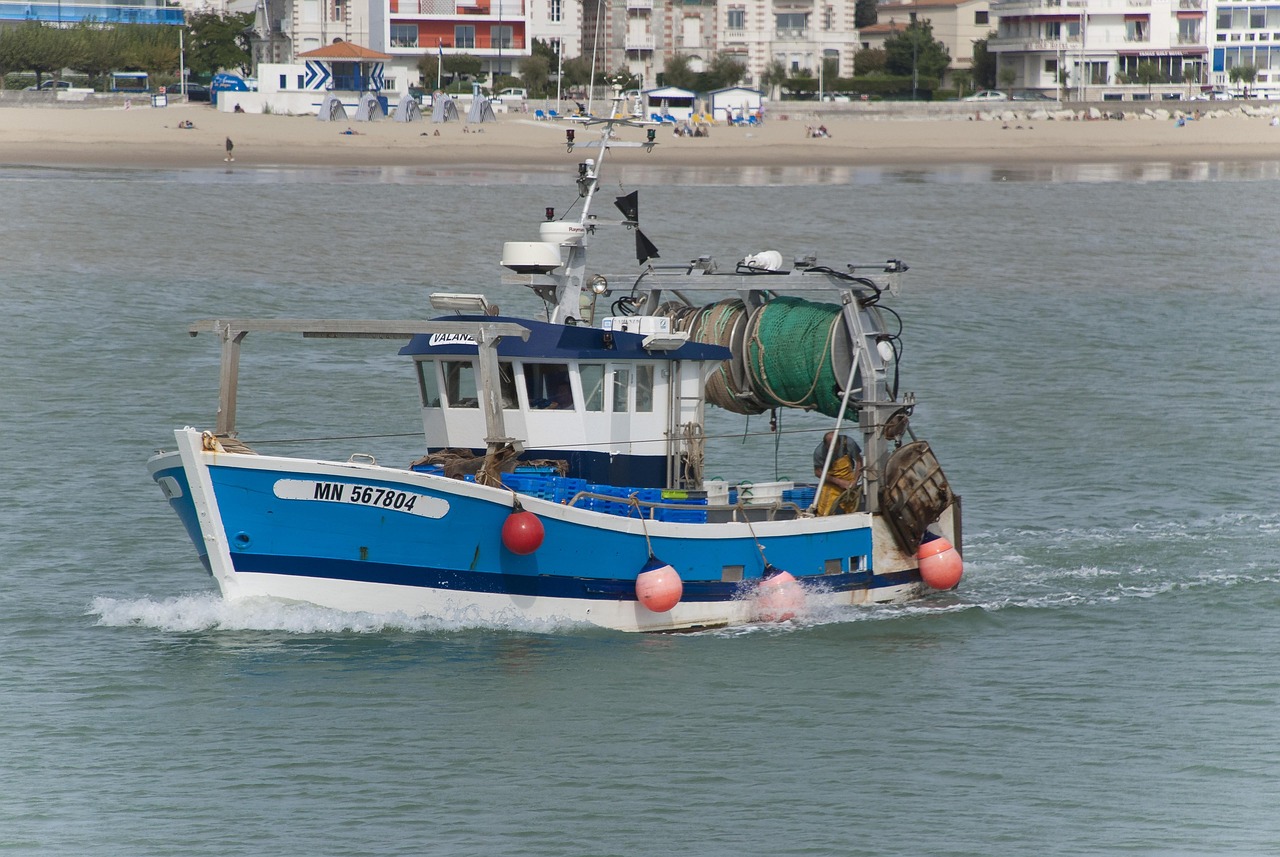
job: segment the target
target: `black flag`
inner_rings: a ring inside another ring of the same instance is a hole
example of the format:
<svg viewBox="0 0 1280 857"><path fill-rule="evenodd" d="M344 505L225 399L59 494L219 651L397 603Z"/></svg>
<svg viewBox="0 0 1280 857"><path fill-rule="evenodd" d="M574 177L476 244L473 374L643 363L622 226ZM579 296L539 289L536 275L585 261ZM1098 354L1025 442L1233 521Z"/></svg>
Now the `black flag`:
<svg viewBox="0 0 1280 857"><path fill-rule="evenodd" d="M625 218L625 225L634 227L636 234L636 254L638 264L644 264L648 259L660 257L657 247L638 229L638 191L634 191L629 194L615 199L615 205Z"/></svg>
<svg viewBox="0 0 1280 857"><path fill-rule="evenodd" d="M661 258L657 248L641 231L638 227L635 229L636 237L636 250L637 260L639 264L644 264L649 258Z"/></svg>
<svg viewBox="0 0 1280 857"><path fill-rule="evenodd" d="M615 205L623 215L628 224L634 225L638 223L638 191L634 191L624 196L615 198Z"/></svg>

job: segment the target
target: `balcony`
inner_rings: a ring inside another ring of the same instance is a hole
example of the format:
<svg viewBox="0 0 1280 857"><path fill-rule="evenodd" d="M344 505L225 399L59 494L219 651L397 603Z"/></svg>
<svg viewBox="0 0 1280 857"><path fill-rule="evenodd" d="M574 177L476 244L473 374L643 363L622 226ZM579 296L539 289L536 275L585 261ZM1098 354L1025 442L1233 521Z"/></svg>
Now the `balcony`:
<svg viewBox="0 0 1280 857"><path fill-rule="evenodd" d="M634 34L628 33L625 37L624 48L628 51L654 51L655 43L654 37L650 34Z"/></svg>
<svg viewBox="0 0 1280 857"><path fill-rule="evenodd" d="M626 7L628 11L651 11L653 8L653 0L627 0L627 4Z"/></svg>
<svg viewBox="0 0 1280 857"><path fill-rule="evenodd" d="M1035 52L1045 52L1074 51L1079 49L1080 43L1079 37L1069 37L1057 39L1035 39L1024 37L1005 37L988 39L988 47L996 49L1004 48L1016 51Z"/></svg>
<svg viewBox="0 0 1280 857"><path fill-rule="evenodd" d="M991 4L991 14L1012 17L1021 17L1038 14L1062 14L1063 9L1071 5L1063 0L1001 0Z"/></svg>
<svg viewBox="0 0 1280 857"><path fill-rule="evenodd" d="M809 41L809 32L807 28L784 28L775 31L775 41Z"/></svg>
<svg viewBox="0 0 1280 857"><path fill-rule="evenodd" d="M1204 0L1179 0L1178 7L1179 10L1204 10L1206 7Z"/></svg>

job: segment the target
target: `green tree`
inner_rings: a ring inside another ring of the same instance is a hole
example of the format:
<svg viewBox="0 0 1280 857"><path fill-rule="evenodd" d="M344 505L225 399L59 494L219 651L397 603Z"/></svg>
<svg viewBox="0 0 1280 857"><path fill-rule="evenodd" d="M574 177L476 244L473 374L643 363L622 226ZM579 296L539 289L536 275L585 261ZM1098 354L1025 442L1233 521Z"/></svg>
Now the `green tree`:
<svg viewBox="0 0 1280 857"><path fill-rule="evenodd" d="M86 23L81 23L72 31L79 42L78 59L75 68L85 73L92 79L99 81L104 92L106 89L106 74L119 65L124 52L124 36L117 28L102 28Z"/></svg>
<svg viewBox="0 0 1280 857"><path fill-rule="evenodd" d="M855 76L864 76L885 73L887 56L883 48L867 48L856 52L853 59Z"/></svg>
<svg viewBox="0 0 1280 857"><path fill-rule="evenodd" d="M697 74L691 70L689 60L685 55L675 55L666 62L662 77L663 85L689 89L696 88Z"/></svg>
<svg viewBox="0 0 1280 857"><path fill-rule="evenodd" d="M856 0L855 11L855 28L861 28L873 25L878 22L878 0Z"/></svg>
<svg viewBox="0 0 1280 857"><path fill-rule="evenodd" d="M120 64L126 69L141 70L153 75L165 73L173 74L178 68L181 54L178 43L178 35L174 28L149 25L127 25L119 28L126 42Z"/></svg>
<svg viewBox="0 0 1280 857"><path fill-rule="evenodd" d="M1249 89L1256 79L1258 71L1257 67L1253 65L1239 65L1230 69L1228 73L1230 81L1234 83L1244 83L1244 95L1248 97Z"/></svg>
<svg viewBox="0 0 1280 857"><path fill-rule="evenodd" d="M550 69L548 59L542 55L532 55L522 61L520 65L520 79L522 84L528 91L530 95L542 96L546 94L550 80Z"/></svg>
<svg viewBox="0 0 1280 857"><path fill-rule="evenodd" d="M884 45L886 56L886 70L891 74L916 76L933 80L940 80L950 65L951 57L945 45L933 38L931 22L927 19L918 19L899 32L886 39Z"/></svg>
<svg viewBox="0 0 1280 857"><path fill-rule="evenodd" d="M443 64L444 71L452 80L461 78L474 79L480 74L483 68L483 62L480 58L467 54L444 55Z"/></svg>
<svg viewBox="0 0 1280 857"><path fill-rule="evenodd" d="M985 38L974 41L971 67L972 81L973 85L976 90L995 88L997 83L997 56L988 50L988 41L997 34L991 31Z"/></svg>
<svg viewBox="0 0 1280 857"><path fill-rule="evenodd" d="M760 85L768 90L770 98L776 98L780 87L787 81L788 71L786 67L780 60L775 59L770 61L763 71L760 78Z"/></svg>
<svg viewBox="0 0 1280 857"><path fill-rule="evenodd" d="M1152 85L1159 82L1163 82L1164 76L1160 69L1155 63L1149 61L1139 62L1134 74L1136 82L1147 87L1148 96L1151 92Z"/></svg>
<svg viewBox="0 0 1280 857"><path fill-rule="evenodd" d="M584 87L588 85L591 79L592 66L590 56L583 55L563 61L563 73L562 86L567 87Z"/></svg>
<svg viewBox="0 0 1280 857"><path fill-rule="evenodd" d="M1015 68L1011 66L1006 66L1000 70L997 76L1000 83L1006 90L1012 88L1017 79L1017 72Z"/></svg>
<svg viewBox="0 0 1280 857"><path fill-rule="evenodd" d="M746 73L746 66L731 54L720 52L713 57L708 70L704 73L702 83L704 89L711 90L737 85L742 80Z"/></svg>
<svg viewBox="0 0 1280 857"><path fill-rule="evenodd" d="M247 72L251 64L249 31L253 23L253 13L221 15L211 10L188 13L185 38L186 44L186 62L193 72L202 75L211 75L222 70Z"/></svg>
<svg viewBox="0 0 1280 857"><path fill-rule="evenodd" d="M75 44L70 31L65 31L33 21L24 23L7 31L6 36L14 39L14 70L27 70L35 72L37 86L41 83L45 75L57 75L63 68L76 66Z"/></svg>

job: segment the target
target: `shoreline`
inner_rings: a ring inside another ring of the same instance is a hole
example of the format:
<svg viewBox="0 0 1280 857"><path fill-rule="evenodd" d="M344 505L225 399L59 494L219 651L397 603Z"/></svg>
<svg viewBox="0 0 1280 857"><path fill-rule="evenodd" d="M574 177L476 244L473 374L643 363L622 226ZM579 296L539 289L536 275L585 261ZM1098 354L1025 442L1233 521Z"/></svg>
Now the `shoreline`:
<svg viewBox="0 0 1280 857"><path fill-rule="evenodd" d="M571 157L591 157L593 130L561 121L538 121L523 113L500 114L497 122L472 127L461 123L319 122L316 117L223 113L198 104L163 107L112 108L0 107L0 166L15 167L181 169L235 166L240 169L401 167L519 171L563 166L566 160L564 129L577 128L579 145ZM1147 119L1078 121L1039 119L928 118L822 118L830 138L807 139L805 121L776 118L752 129L714 125L708 138L674 137L668 128L659 128L654 150L619 148L610 155L615 164L661 168L767 168L1009 166L1167 163L1262 162L1280 160L1280 127L1270 125L1269 112L1247 117L1238 111L1211 111L1204 118L1184 123ZM232 161L227 160L226 139L233 140ZM178 127L189 119L193 128Z"/></svg>

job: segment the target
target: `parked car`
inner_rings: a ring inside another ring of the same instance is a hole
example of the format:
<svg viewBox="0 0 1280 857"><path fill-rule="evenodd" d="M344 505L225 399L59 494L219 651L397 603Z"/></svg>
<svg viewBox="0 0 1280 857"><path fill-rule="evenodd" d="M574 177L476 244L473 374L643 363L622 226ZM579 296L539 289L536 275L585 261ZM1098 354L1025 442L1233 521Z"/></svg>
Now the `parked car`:
<svg viewBox="0 0 1280 857"><path fill-rule="evenodd" d="M1039 91L1024 90L1012 94L1011 100L1016 101L1039 101L1052 102L1058 100Z"/></svg>
<svg viewBox="0 0 1280 857"><path fill-rule="evenodd" d="M500 99L527 99L527 89L523 88L507 88L499 92L497 97Z"/></svg>
<svg viewBox="0 0 1280 857"><path fill-rule="evenodd" d="M42 91L67 90L71 89L72 85L69 81L61 80L51 80L43 81L39 86L33 85L26 87L26 91Z"/></svg>
<svg viewBox="0 0 1280 857"><path fill-rule="evenodd" d="M1001 102L1008 101L1009 97L1006 93L995 90L983 90L961 99L966 102Z"/></svg>

